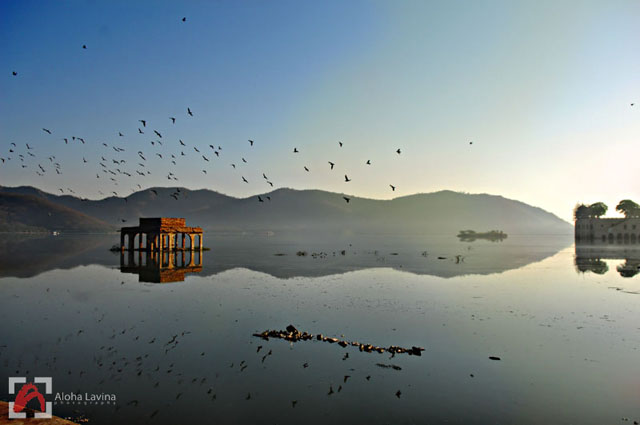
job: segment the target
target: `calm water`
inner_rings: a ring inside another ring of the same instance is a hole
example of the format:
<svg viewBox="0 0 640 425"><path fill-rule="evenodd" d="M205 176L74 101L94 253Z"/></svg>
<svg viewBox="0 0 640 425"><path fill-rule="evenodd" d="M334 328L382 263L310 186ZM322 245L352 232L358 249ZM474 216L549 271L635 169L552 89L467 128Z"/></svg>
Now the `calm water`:
<svg viewBox="0 0 640 425"><path fill-rule="evenodd" d="M218 423L324 423L328 421L380 423L615 424L640 420L640 246L574 248L570 237L511 237L500 243L481 241L466 243L443 237L344 236L337 241L322 237L292 239L249 235L242 237L208 236L204 243L213 249L203 253L201 270L191 270L182 281L170 283L145 282L156 265L144 257L142 271L136 272L139 259L108 252L117 237L3 238L0 247L0 367L3 383L7 376L52 376L54 393L116 394L116 404L55 404L52 409L57 416L86 417L94 424L133 423L175 424L203 418ZM425 346L422 357L359 352L357 348L315 341L292 343L275 339L264 341L251 335L266 329L284 329L289 323L304 331L380 345ZM10 400L6 384L1 385L0 399Z"/></svg>

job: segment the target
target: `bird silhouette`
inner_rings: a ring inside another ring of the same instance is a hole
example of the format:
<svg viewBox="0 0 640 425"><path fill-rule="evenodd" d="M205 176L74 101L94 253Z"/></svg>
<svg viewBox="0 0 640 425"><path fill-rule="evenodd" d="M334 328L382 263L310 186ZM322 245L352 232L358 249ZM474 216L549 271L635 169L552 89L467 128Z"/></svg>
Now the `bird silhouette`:
<svg viewBox="0 0 640 425"><path fill-rule="evenodd" d="M172 124L175 124L176 120L176 118L174 117L170 117L171 121L172 119Z"/></svg>
<svg viewBox="0 0 640 425"><path fill-rule="evenodd" d="M248 141L250 144L250 146L253 146L254 142L253 140L248 140Z"/></svg>
<svg viewBox="0 0 640 425"><path fill-rule="evenodd" d="M330 165L330 169L333 170L335 165L333 162L329 161L328 162Z"/></svg>
<svg viewBox="0 0 640 425"><path fill-rule="evenodd" d="M183 17L182 20L182 22L186 22L186 17Z"/></svg>
<svg viewBox="0 0 640 425"><path fill-rule="evenodd" d="M371 165L371 161L369 160L367 160L366 165Z"/></svg>
<svg viewBox="0 0 640 425"><path fill-rule="evenodd" d="M146 120L137 120L143 124L143 127L146 127Z"/></svg>
<svg viewBox="0 0 640 425"><path fill-rule="evenodd" d="M84 49L87 49L87 46L86 45L82 45L83 50Z"/></svg>
<svg viewBox="0 0 640 425"><path fill-rule="evenodd" d="M397 154L401 154L401 150L399 147L396 151Z"/></svg>
<svg viewBox="0 0 640 425"><path fill-rule="evenodd" d="M242 176L242 180L246 183L248 183L248 181L244 178L246 177Z"/></svg>
<svg viewBox="0 0 640 425"><path fill-rule="evenodd" d="M294 147L293 153L298 153L299 151L298 152L297 148Z"/></svg>
<svg viewBox="0 0 640 425"><path fill-rule="evenodd" d="M304 167L305 171L309 172L309 170L305 165Z"/></svg>
<svg viewBox="0 0 640 425"><path fill-rule="evenodd" d="M345 176L345 182L350 182L351 180L351 178L350 180L346 174L345 174L344 178Z"/></svg>
<svg viewBox="0 0 640 425"><path fill-rule="evenodd" d="M13 71L12 74L13 76L17 76L17 72L15 71Z"/></svg>
<svg viewBox="0 0 640 425"><path fill-rule="evenodd" d="M259 196L257 196L259 202L264 202L262 198Z"/></svg>
<svg viewBox="0 0 640 425"><path fill-rule="evenodd" d="M187 112L189 116L193 116L193 114L191 110L189 109L191 108L187 108Z"/></svg>
<svg viewBox="0 0 640 425"><path fill-rule="evenodd" d="M157 130L154 130L154 132L158 137L162 138L161 132L160 134Z"/></svg>
<svg viewBox="0 0 640 425"><path fill-rule="evenodd" d="M392 191L395 191L396 187L390 184L389 186L391 187Z"/></svg>
<svg viewBox="0 0 640 425"><path fill-rule="evenodd" d="M350 202L350 198L346 197L343 196L343 198L348 204Z"/></svg>
<svg viewBox="0 0 640 425"><path fill-rule="evenodd" d="M184 142L180 139L179 140L179 141L182 146L186 146Z"/></svg>
<svg viewBox="0 0 640 425"><path fill-rule="evenodd" d="M51 134L53 133L49 130L45 128L42 128L43 131L49 134Z"/></svg>

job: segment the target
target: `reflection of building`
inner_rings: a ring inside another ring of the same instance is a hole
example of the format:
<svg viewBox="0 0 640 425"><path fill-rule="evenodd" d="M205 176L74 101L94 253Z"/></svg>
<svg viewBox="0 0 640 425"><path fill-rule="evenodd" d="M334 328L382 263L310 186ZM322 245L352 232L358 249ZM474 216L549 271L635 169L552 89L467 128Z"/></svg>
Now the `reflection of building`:
<svg viewBox="0 0 640 425"><path fill-rule="evenodd" d="M577 242L581 242L614 244L635 244L640 243L640 218L578 218L575 223L575 238Z"/></svg>
<svg viewBox="0 0 640 425"><path fill-rule="evenodd" d="M198 273L202 271L202 260L203 252L199 250L183 250L181 251L151 251L144 253L139 250L137 254L133 251L121 252L120 257L120 271L124 273L134 273L139 275L139 281L144 282L163 283L184 281L186 273Z"/></svg>
<svg viewBox="0 0 640 425"><path fill-rule="evenodd" d="M610 270L605 260L609 259L626 260L620 264L616 267L617 272L623 277L631 277L640 274L640 247L634 247L614 246L610 247L596 244L584 244L576 243L575 248L575 265L578 272L592 272L598 274L604 274Z"/></svg>
<svg viewBox="0 0 640 425"><path fill-rule="evenodd" d="M184 218L162 218L139 218L139 226L133 227L125 227L121 228L121 240L120 245L121 251L127 250L166 251L183 250L187 249L192 250L197 249L202 251L202 240L203 232L201 227L187 227ZM138 235L138 248L135 248L135 239ZM143 249L143 237L146 238L146 247ZM125 237L128 237L128 249L125 245ZM195 237L198 236L198 246L195 245ZM189 248L187 248L186 241L187 237L189 240Z"/></svg>

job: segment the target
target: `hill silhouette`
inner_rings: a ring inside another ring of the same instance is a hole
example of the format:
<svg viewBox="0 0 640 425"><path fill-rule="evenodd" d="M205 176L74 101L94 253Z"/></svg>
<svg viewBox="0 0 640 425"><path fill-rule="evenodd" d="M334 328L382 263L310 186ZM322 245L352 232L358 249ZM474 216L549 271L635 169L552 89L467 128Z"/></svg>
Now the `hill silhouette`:
<svg viewBox="0 0 640 425"><path fill-rule="evenodd" d="M67 232L96 233L114 231L114 227L103 221L89 216L78 211L40 196L15 193L4 193L0 191L0 232L47 232L63 230Z"/></svg>
<svg viewBox="0 0 640 425"><path fill-rule="evenodd" d="M346 203L342 194L316 190L279 189L259 196L264 202L258 202L258 197L236 198L206 189L196 190L157 187L136 192L126 198L110 197L99 200L83 200L74 196L50 194L28 186L16 187L0 187L0 192L19 194L42 199L115 226L136 224L139 217L165 216L178 216L209 231L230 232L255 231L316 231L333 230L384 233L456 234L463 229L482 231L498 229L515 234L564 234L572 232L572 225L543 209L496 195L460 193L446 190L432 193L410 195L389 200L377 200L350 196L351 201Z"/></svg>

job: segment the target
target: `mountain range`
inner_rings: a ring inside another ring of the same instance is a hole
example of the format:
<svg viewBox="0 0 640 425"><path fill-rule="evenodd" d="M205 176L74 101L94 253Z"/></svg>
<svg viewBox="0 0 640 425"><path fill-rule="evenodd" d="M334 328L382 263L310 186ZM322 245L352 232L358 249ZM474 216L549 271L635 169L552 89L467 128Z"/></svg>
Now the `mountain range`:
<svg viewBox="0 0 640 425"><path fill-rule="evenodd" d="M188 225L201 226L207 231L236 233L240 232L327 231L410 234L449 234L464 229L482 231L498 229L515 234L566 234L572 231L571 225L553 214L522 202L488 194L469 194L446 190L400 197L390 200L374 200L318 190L277 189L271 192L247 198L236 198L207 189L195 190L176 188L157 187L138 191L126 197L109 197L98 200L89 200L70 195L51 194L30 186L10 187L0 186L0 231L36 231L101 232L117 230L121 226L136 225L139 217L185 217ZM342 197L350 197L348 204Z"/></svg>

